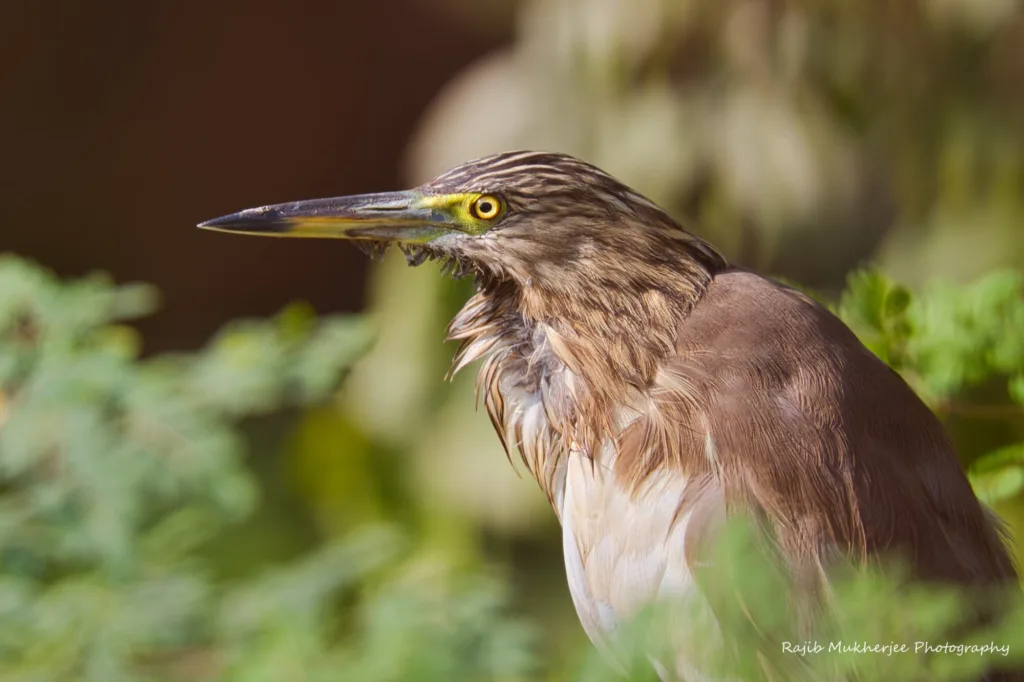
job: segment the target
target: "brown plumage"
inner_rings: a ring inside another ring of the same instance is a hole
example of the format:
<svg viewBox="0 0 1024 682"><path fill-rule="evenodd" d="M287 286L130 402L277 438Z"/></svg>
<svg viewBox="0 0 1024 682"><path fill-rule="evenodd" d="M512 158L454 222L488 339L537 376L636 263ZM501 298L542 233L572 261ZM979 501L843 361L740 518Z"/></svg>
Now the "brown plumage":
<svg viewBox="0 0 1024 682"><path fill-rule="evenodd" d="M684 230L657 206L591 165L557 153L510 152L467 163L410 192L303 202L247 211L203 224L212 229L285 235L340 236L373 247L397 241L412 262L440 258L453 271L475 274L480 289L450 324L449 338L461 341L452 372L480 359L479 390L505 450L517 450L562 521L569 584L584 627L595 642L604 643L617 625L647 602L670 595L696 595L693 564L729 515L741 510L755 516L774 539L797 585L811 595L824 592L829 567L840 557L862 562L891 553L904 556L919 578L973 586L1009 584L1018 579L997 520L977 502L942 426L897 374L872 355L837 317L801 293L727 262L712 246ZM699 678L680 651L677 672Z"/></svg>

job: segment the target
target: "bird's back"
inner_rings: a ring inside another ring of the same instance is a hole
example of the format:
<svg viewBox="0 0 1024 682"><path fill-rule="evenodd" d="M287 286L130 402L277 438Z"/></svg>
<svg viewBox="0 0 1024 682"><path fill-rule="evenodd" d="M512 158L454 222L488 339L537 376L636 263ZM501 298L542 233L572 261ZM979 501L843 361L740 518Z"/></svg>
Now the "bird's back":
<svg viewBox="0 0 1024 682"><path fill-rule="evenodd" d="M691 381L707 414L708 430L727 501L748 505L771 520L782 544L795 556L817 561L828 548L807 538L828 538L840 553L854 559L890 552L902 554L920 578L975 584L1011 580L1017 575L993 516L978 503L942 425L900 376L868 351L841 321L806 295L745 270L730 270L717 275L703 298L681 325L675 367ZM700 471L708 453L698 453L693 462L679 462Z"/></svg>

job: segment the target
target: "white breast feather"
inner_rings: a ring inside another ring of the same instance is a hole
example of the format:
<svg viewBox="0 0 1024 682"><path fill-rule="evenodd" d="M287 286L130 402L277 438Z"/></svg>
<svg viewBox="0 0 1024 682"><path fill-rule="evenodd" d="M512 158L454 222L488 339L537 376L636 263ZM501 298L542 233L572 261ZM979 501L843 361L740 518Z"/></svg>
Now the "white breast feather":
<svg viewBox="0 0 1024 682"><path fill-rule="evenodd" d="M557 368L547 372L548 382L541 386L523 385L521 370L508 373L498 381L507 412L506 429L508 437L519 431L519 440L509 439L509 446L519 448L533 476L546 482L554 509L563 526L563 547L569 588L582 625L593 642L607 651L615 630L650 602L667 599L696 599L705 604L686 562L690 510L678 508L692 482L677 471L664 471L651 476L634 491L626 490L613 474L617 452L609 442L593 459L570 447L568 454L545 447L556 441L545 410L545 401L561 400L574 394L576 377L558 361ZM513 351L507 339L486 334L477 338L457 361L457 368L486 354L493 362ZM552 342L535 336L527 365L553 364ZM680 652L673 666L678 675L688 680L707 681L687 661L686 652ZM638 414L622 415L618 427L623 430ZM707 456L714 460L714 442L707 438ZM666 665L654 662L663 678Z"/></svg>

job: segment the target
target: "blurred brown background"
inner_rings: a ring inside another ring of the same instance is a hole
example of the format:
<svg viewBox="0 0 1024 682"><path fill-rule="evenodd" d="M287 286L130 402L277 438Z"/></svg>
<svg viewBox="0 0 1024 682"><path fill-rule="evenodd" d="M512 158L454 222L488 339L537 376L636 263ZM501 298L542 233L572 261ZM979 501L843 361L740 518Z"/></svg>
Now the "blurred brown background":
<svg viewBox="0 0 1024 682"><path fill-rule="evenodd" d="M253 205L398 187L402 185L401 160L417 119L437 91L458 70L510 37L510 25L495 21L486 32L415 1L357 2L252 0L233 2L103 0L99 2L7 0L0 5L0 140L0 248L27 255L68 276L102 268L121 280L147 280L160 286L165 298L161 313L141 323L149 350L197 346L228 318L268 313L299 297L324 312L360 308L367 260L354 250L339 244L238 240L196 231L198 221Z"/></svg>

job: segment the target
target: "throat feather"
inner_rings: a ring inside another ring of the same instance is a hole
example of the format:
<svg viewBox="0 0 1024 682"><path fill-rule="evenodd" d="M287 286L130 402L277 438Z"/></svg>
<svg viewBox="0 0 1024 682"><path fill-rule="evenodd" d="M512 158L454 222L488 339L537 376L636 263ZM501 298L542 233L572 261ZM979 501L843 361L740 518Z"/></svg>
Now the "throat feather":
<svg viewBox="0 0 1024 682"><path fill-rule="evenodd" d="M639 442L644 450L669 446L672 427L658 409L658 380L663 361L675 353L676 327L691 305L690 296L669 296L667 292L650 288L633 299L611 297L613 307L625 312L619 315L590 302L549 295L535 287L525 289L508 281L485 283L449 324L448 339L461 341L449 373L453 375L476 360L484 360L477 381L477 391L511 462L511 450L518 450L520 459L554 505L559 501L570 444L588 458L605 449L633 449ZM639 441L627 435L636 431L626 429L639 418L648 425ZM649 452L636 453L649 462ZM633 416L624 424L625 414Z"/></svg>

